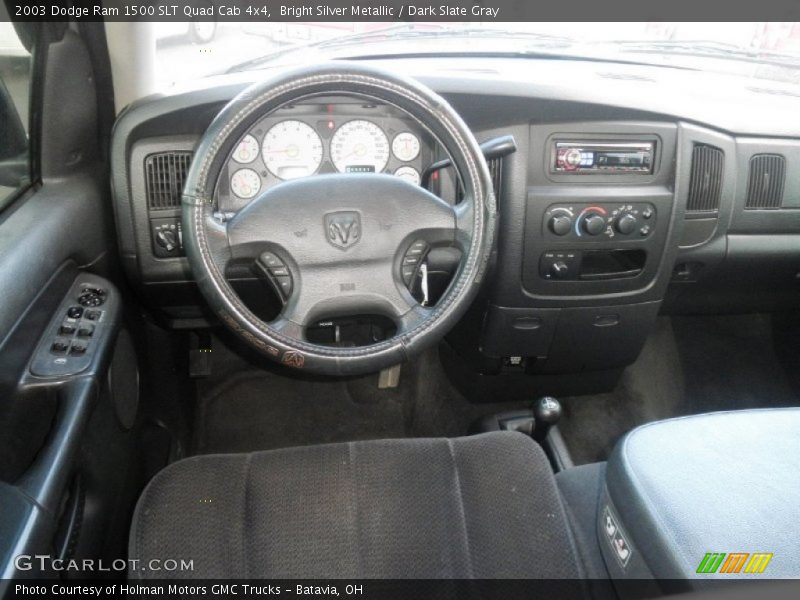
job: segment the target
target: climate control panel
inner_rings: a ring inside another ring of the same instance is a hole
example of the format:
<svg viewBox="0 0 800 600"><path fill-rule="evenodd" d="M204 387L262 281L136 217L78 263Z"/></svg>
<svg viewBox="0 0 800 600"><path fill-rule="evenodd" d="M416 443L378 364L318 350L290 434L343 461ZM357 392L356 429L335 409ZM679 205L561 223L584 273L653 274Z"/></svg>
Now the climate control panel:
<svg viewBox="0 0 800 600"><path fill-rule="evenodd" d="M655 229L657 214L653 204L645 202L619 203L599 202L590 204L576 203L560 203L549 206L544 214L542 226L544 235L553 239L559 239L579 241L638 240L647 239Z"/></svg>

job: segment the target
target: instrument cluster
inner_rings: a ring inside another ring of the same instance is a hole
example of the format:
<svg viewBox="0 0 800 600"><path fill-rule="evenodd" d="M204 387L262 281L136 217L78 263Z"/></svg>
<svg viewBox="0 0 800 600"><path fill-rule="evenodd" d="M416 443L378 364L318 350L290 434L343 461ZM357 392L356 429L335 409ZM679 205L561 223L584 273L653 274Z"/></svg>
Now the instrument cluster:
<svg viewBox="0 0 800 600"><path fill-rule="evenodd" d="M347 97L347 99L319 99L282 108L259 122L241 139L231 154L222 172L217 190L218 208L224 212L235 212L247 204L261 192L284 181L324 173L386 173L401 177L416 185L420 185L424 169L440 157L430 136L411 117L391 106L371 104Z"/></svg>

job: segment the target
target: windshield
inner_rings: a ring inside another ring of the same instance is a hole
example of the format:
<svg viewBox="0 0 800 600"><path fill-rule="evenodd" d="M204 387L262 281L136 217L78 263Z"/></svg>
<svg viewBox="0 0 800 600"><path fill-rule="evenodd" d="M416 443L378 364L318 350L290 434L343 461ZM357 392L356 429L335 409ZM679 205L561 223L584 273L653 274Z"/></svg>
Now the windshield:
<svg viewBox="0 0 800 600"><path fill-rule="evenodd" d="M800 79L800 27L795 23L433 23L326 22L264 23L164 22L151 24L156 46L156 77L161 90L200 77L228 72L269 68L285 64L297 65L329 59L383 56L468 54L566 58L616 61L745 74L749 76L796 82Z"/></svg>

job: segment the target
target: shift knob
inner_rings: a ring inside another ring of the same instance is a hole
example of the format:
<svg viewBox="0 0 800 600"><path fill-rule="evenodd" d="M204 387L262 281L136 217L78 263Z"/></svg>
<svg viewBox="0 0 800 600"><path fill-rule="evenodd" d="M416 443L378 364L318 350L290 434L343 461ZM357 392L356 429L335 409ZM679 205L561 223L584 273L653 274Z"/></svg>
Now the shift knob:
<svg viewBox="0 0 800 600"><path fill-rule="evenodd" d="M533 435L534 439L540 442L544 441L551 427L557 423L561 417L562 409L560 402L556 398L549 396L544 396L535 401L532 408L535 421L535 425Z"/></svg>

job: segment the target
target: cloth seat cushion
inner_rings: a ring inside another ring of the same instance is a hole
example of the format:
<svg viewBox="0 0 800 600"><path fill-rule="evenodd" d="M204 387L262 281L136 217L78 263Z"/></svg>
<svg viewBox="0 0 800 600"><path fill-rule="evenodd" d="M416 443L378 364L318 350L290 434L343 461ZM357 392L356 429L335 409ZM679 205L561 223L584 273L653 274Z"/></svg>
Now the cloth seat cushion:
<svg viewBox="0 0 800 600"><path fill-rule="evenodd" d="M397 439L300 447L246 454L196 456L169 465L150 482L139 501L131 529L130 557L144 561L167 558L193 560L194 571L152 572L132 571L130 577L255 578L580 578L580 570L563 508L548 461L539 446L528 437L515 432L496 432L457 439Z"/></svg>

